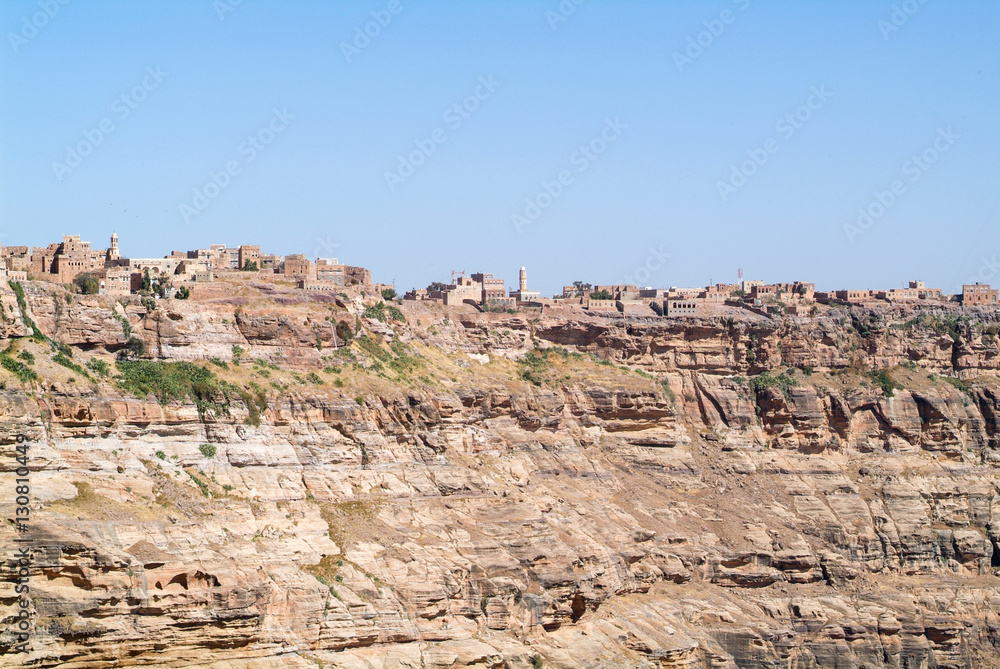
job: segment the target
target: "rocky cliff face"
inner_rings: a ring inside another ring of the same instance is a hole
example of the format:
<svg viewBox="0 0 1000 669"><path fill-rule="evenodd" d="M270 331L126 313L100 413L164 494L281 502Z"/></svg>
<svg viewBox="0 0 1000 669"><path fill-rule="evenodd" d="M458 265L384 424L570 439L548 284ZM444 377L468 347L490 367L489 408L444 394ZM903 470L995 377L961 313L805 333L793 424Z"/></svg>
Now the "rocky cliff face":
<svg viewBox="0 0 1000 669"><path fill-rule="evenodd" d="M403 304L408 323L362 319L365 299L307 300L260 290L217 301L162 301L151 314L135 305L65 294L47 284L26 284L24 314L6 292L5 358L27 364L39 377L25 383L0 370L0 457L3 517L12 519L17 436L32 443L31 652L14 654L15 576L6 570L0 583L1 665L42 667L666 667L989 667L1000 653L1000 456L994 315L943 310L828 310L806 319L747 317L625 323L576 316L492 315ZM146 395L85 365L123 350L130 337L140 338L150 360L194 361L220 381L181 400ZM349 348L334 333L337 320L363 327ZM8 569L17 532L9 521L0 530ZM66 345L78 370L52 361ZM27 316L45 338L31 339Z"/></svg>

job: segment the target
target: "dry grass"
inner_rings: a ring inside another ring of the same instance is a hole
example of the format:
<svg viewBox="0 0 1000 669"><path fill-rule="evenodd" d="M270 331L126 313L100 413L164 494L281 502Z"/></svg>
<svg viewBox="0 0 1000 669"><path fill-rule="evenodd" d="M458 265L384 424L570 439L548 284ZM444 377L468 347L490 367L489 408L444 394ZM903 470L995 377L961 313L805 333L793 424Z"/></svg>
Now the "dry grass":
<svg viewBox="0 0 1000 669"><path fill-rule="evenodd" d="M314 565L306 565L302 567L302 571L310 574L317 578L323 584L329 586L333 585L337 582L336 578L339 574L340 569L344 564L344 559L339 556L326 556L321 559L320 562Z"/></svg>
<svg viewBox="0 0 1000 669"><path fill-rule="evenodd" d="M47 507L47 511L80 517L91 520L112 521L137 521L162 520L165 516L165 510L147 502L138 501L126 504L97 493L91 484L76 480L73 484L77 490L77 494L73 499L54 502Z"/></svg>
<svg viewBox="0 0 1000 669"><path fill-rule="evenodd" d="M378 520L378 515L387 501L382 497L369 497L364 499L338 503L324 503L320 505L321 516L327 524L329 537L342 551L346 551L349 547L360 541L383 541L394 533L388 526Z"/></svg>

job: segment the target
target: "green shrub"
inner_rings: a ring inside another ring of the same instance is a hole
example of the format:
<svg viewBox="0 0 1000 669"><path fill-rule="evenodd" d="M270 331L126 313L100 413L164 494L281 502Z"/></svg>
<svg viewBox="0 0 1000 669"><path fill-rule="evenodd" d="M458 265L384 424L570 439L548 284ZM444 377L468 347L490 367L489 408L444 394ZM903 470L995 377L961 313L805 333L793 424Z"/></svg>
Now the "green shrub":
<svg viewBox="0 0 1000 669"><path fill-rule="evenodd" d="M362 315L365 318L376 320L381 322L385 322L387 317L384 303L380 301L374 305L366 307Z"/></svg>
<svg viewBox="0 0 1000 669"><path fill-rule="evenodd" d="M672 405L676 405L676 395L670 386L668 380L664 380L660 383L668 399Z"/></svg>
<svg viewBox="0 0 1000 669"><path fill-rule="evenodd" d="M151 297L141 297L141 304L145 309L147 314L152 313L156 308L156 301Z"/></svg>
<svg viewBox="0 0 1000 669"><path fill-rule="evenodd" d="M958 378L950 377L940 377L943 381L954 387L960 391L968 395L972 396L972 391L970 387L964 382Z"/></svg>
<svg viewBox="0 0 1000 669"><path fill-rule="evenodd" d="M214 365L223 369L229 369L229 364L217 357L212 357L214 358L209 358L209 362Z"/></svg>
<svg viewBox="0 0 1000 669"><path fill-rule="evenodd" d="M121 325L124 337L127 341L131 337L132 333L132 327L129 321L125 315L114 313L114 319L118 320Z"/></svg>
<svg viewBox="0 0 1000 669"><path fill-rule="evenodd" d="M27 383L31 381L36 381L39 377L33 370L23 363L10 358L6 353L0 354L0 364L3 368L12 373L23 383Z"/></svg>
<svg viewBox="0 0 1000 669"><path fill-rule="evenodd" d="M142 357L146 353L144 342L140 339L134 336L131 336L126 343L125 347L119 351L119 358L126 360Z"/></svg>
<svg viewBox="0 0 1000 669"><path fill-rule="evenodd" d="M116 383L121 390L142 397L153 394L161 404L183 400L189 397L199 404L210 403L219 395L225 396L230 389L227 384L218 380L210 370L186 361L178 362L142 361L120 361L116 364L120 375L116 377Z"/></svg>
<svg viewBox="0 0 1000 669"><path fill-rule="evenodd" d="M887 370L873 370L868 372L868 376L872 381L875 386L879 387L887 398L894 397L894 390L902 390L904 387L889 376Z"/></svg>
<svg viewBox="0 0 1000 669"><path fill-rule="evenodd" d="M35 356L31 352L27 351L21 351L18 356L21 359L26 363L30 365L35 363Z"/></svg>
<svg viewBox="0 0 1000 669"><path fill-rule="evenodd" d="M361 350L364 353L370 357L382 361L388 361L391 356L381 345L376 339L367 335L363 335L357 339L355 343Z"/></svg>
<svg viewBox="0 0 1000 669"><path fill-rule="evenodd" d="M405 315L396 307L392 305L388 305L386 308L386 312L389 318L398 322L406 322Z"/></svg>
<svg viewBox="0 0 1000 669"><path fill-rule="evenodd" d="M60 352L52 358L53 362L65 367L88 379L92 380L91 375L81 366L68 358L64 353Z"/></svg>
<svg viewBox="0 0 1000 669"><path fill-rule="evenodd" d="M351 342L354 336L354 332L351 327L350 324L345 321L338 321L335 330L337 338L346 344Z"/></svg>
<svg viewBox="0 0 1000 669"><path fill-rule="evenodd" d="M210 459L215 457L217 450L216 446L211 444L200 444L199 449L203 456Z"/></svg>
<svg viewBox="0 0 1000 669"><path fill-rule="evenodd" d="M87 367L99 376L102 377L107 377L110 373L110 365L106 362L100 359L92 358L87 363Z"/></svg>
<svg viewBox="0 0 1000 669"><path fill-rule="evenodd" d="M160 459L161 460L166 460L166 456L165 452L161 450L157 450L155 453L156 457Z"/></svg>
<svg viewBox="0 0 1000 669"><path fill-rule="evenodd" d="M606 289L601 289L603 290L595 291L590 293L589 298L595 300L609 300L613 299L613 295Z"/></svg>
<svg viewBox="0 0 1000 669"><path fill-rule="evenodd" d="M78 274L73 280L73 283L81 294L88 295L97 295L100 291L100 284L98 279L94 274L87 272Z"/></svg>
<svg viewBox="0 0 1000 669"><path fill-rule="evenodd" d="M382 289L381 294L382 298L387 302L391 301L396 299L397 295L396 291L392 288Z"/></svg>
<svg viewBox="0 0 1000 669"><path fill-rule="evenodd" d="M211 492L208 486L205 482L195 475L188 471L185 471L188 475L197 486L205 497L211 498L212 496Z"/></svg>
<svg viewBox="0 0 1000 669"><path fill-rule="evenodd" d="M749 387L755 398L757 393L766 388L771 387L777 387L784 395L788 394L789 389L797 384L796 380L791 376L787 374L773 374L769 372L764 372L749 379Z"/></svg>
<svg viewBox="0 0 1000 669"><path fill-rule="evenodd" d="M24 290L20 283L15 281L9 281L8 284L15 294L18 307L23 321L32 331L31 338L37 341L44 341L47 339L31 318L27 314L27 305Z"/></svg>
<svg viewBox="0 0 1000 669"><path fill-rule="evenodd" d="M262 358L258 358L253 361L254 366L258 367L272 370L277 371L281 371L281 367Z"/></svg>
<svg viewBox="0 0 1000 669"><path fill-rule="evenodd" d="M310 382L315 385L321 385L325 383L323 379L319 375L314 372L309 372L306 378Z"/></svg>

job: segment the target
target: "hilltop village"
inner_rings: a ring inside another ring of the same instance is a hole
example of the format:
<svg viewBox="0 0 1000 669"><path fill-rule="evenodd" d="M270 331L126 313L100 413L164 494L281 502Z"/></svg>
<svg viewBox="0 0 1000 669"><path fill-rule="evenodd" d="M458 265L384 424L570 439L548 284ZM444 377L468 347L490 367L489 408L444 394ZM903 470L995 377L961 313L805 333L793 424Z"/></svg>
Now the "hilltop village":
<svg viewBox="0 0 1000 669"><path fill-rule="evenodd" d="M515 311L525 307L548 309L576 308L595 315L647 317L686 317L719 314L736 307L765 315L814 315L819 305L850 305L906 303L960 304L964 306L998 305L998 290L986 284L965 285L961 294L950 295L914 279L905 289L816 291L814 283L800 282L768 284L759 280L744 280L737 284L722 283L694 288L657 288L632 285L594 285L580 281L564 286L561 294L546 299L528 287L527 268L520 267L518 287L507 291L504 280L490 273L454 271L449 283L433 282L425 288L407 291L401 299L419 302L436 301L446 305L469 304L485 312ZM354 286L361 294L396 296L392 285L373 283L369 269L340 263L339 258L309 258L302 254L278 255L262 253L259 245L210 244L207 248L173 252L160 258L123 258L117 234L112 233L107 249L96 249L77 235L65 235L62 240L43 247L0 246L0 281L46 281L69 285L78 293L117 296L140 294L153 297L187 299L204 287L227 275L250 273L261 281L285 281L304 291L336 291Z"/></svg>

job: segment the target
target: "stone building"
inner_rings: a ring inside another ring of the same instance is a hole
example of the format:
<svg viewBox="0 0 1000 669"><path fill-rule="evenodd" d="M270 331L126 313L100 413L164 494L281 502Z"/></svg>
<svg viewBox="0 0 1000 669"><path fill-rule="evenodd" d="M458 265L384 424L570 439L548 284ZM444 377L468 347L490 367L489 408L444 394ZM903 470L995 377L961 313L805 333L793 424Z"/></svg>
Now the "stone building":
<svg viewBox="0 0 1000 669"><path fill-rule="evenodd" d="M319 282L327 282L333 285L340 286L345 285L344 267L337 262L337 259L319 258L316 262L315 266L316 280Z"/></svg>
<svg viewBox="0 0 1000 669"><path fill-rule="evenodd" d="M963 285L962 300L963 306L996 305L998 301L998 289L991 289L990 284L983 284L978 283L970 285Z"/></svg>
<svg viewBox="0 0 1000 669"><path fill-rule="evenodd" d="M111 247L107 249L92 249L90 242L82 241L79 235L64 235L61 243L52 243L45 247L33 247L31 253L30 270L36 279L53 281L61 283L71 283L79 273L93 273L98 274L106 267L119 265L121 261L117 235L113 234L111 240Z"/></svg>
<svg viewBox="0 0 1000 669"><path fill-rule="evenodd" d="M537 301L540 297L540 291L532 291L528 289L527 272L526 268L522 266L519 271L519 286L517 290L512 291L510 296L514 299L516 303L523 303Z"/></svg>
<svg viewBox="0 0 1000 669"><path fill-rule="evenodd" d="M875 298L875 291L871 290L838 290L833 294L837 300L849 303L859 303L869 301Z"/></svg>
<svg viewBox="0 0 1000 669"><path fill-rule="evenodd" d="M132 280L132 271L130 267L114 266L103 270L99 276L100 295L114 296L128 296L131 292Z"/></svg>
<svg viewBox="0 0 1000 669"><path fill-rule="evenodd" d="M179 266L187 261L183 259L175 257L167 257L163 258L131 258L128 262L130 267L135 273L142 274L146 271L149 271L151 277L166 276L172 276L176 273Z"/></svg>
<svg viewBox="0 0 1000 669"><path fill-rule="evenodd" d="M174 271L174 275L180 280L195 281L198 275L206 276L212 276L211 261L192 259L183 259L177 266Z"/></svg>
<svg viewBox="0 0 1000 669"><path fill-rule="evenodd" d="M342 265L344 273L345 281L345 285L368 285L372 284L371 271L363 267L356 266Z"/></svg>
<svg viewBox="0 0 1000 669"><path fill-rule="evenodd" d="M633 300L639 298L639 288L635 285L627 284L613 284L611 285L600 285L594 286L592 292L600 292L605 291L609 293L614 300Z"/></svg>
<svg viewBox="0 0 1000 669"><path fill-rule="evenodd" d="M469 277L464 276L464 272L459 273L453 273L453 278L452 283L447 285L444 290L440 291L440 295L446 305L460 304L467 300L471 300L477 303L481 303L483 291L482 284Z"/></svg>
<svg viewBox="0 0 1000 669"><path fill-rule="evenodd" d="M238 270L246 267L248 263L252 263L260 269L260 258L261 254L259 245L240 245L237 250L237 258Z"/></svg>
<svg viewBox="0 0 1000 669"><path fill-rule="evenodd" d="M283 257L272 254L261 254L259 258L259 267L263 270L268 269L273 270L277 270L283 261Z"/></svg>
<svg viewBox="0 0 1000 669"><path fill-rule="evenodd" d="M108 265L115 265L121 258L119 247L119 241L116 232L113 232L110 240L110 245L106 252L106 260Z"/></svg>
<svg viewBox="0 0 1000 669"><path fill-rule="evenodd" d="M663 305L663 314L668 317L687 316L697 316L699 313L699 302L697 299L683 298L677 299L665 299Z"/></svg>
<svg viewBox="0 0 1000 669"><path fill-rule="evenodd" d="M287 278L300 280L308 282L314 282L317 278L317 274L315 264L302 254L292 254L285 257L285 274Z"/></svg>
<svg viewBox="0 0 1000 669"><path fill-rule="evenodd" d="M481 304L486 304L490 302L503 301L507 296L503 279L497 279L490 273L475 273L471 275L471 280L480 286L481 295L479 300Z"/></svg>
<svg viewBox="0 0 1000 669"><path fill-rule="evenodd" d="M923 281L909 281L908 288L898 289L892 289L884 291L878 291L877 298L889 301L902 301L932 299L941 299L944 292L940 289L927 288Z"/></svg>
<svg viewBox="0 0 1000 669"><path fill-rule="evenodd" d="M588 311L598 311L602 312L613 311L617 311L617 300L611 299L598 299L584 298L585 303L584 306Z"/></svg>
<svg viewBox="0 0 1000 669"><path fill-rule="evenodd" d="M30 271L31 267L31 257L29 247L25 246L8 246L6 247L0 247L0 262L8 271Z"/></svg>
<svg viewBox="0 0 1000 669"><path fill-rule="evenodd" d="M776 298L783 301L798 300L813 301L815 293L815 283L796 281L791 283L783 283L769 284L763 288L770 288Z"/></svg>

